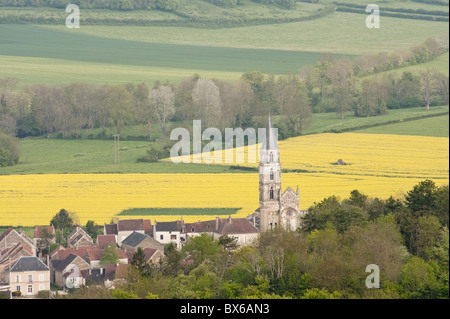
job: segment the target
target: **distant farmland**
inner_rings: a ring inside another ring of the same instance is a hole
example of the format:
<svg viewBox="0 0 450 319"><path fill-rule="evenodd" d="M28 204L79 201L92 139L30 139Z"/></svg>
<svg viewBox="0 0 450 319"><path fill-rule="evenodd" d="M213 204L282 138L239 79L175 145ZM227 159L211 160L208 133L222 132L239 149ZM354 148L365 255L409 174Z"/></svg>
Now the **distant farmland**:
<svg viewBox="0 0 450 319"><path fill-rule="evenodd" d="M84 225L88 219L103 225L125 210L132 213L132 218L142 217L166 221L181 217L188 222L210 219L220 214L244 217L254 212L258 207L258 173L250 170L240 173L206 173L201 171L201 167L227 168L219 165L199 165L198 173L120 174L48 174L0 176L0 225L16 225L29 226L46 224L62 208L76 212ZM352 190L356 189L372 197L387 198L391 195L400 198L417 183L427 178L435 181L437 185L448 184L449 173L448 168L448 138L392 135L347 133L335 134L328 133L297 137L279 142L282 168L291 172L282 173L283 189L300 187L300 208L305 209L331 195L347 198ZM350 165L334 165L338 159L342 159ZM177 170L177 164L164 163ZM217 211L218 206L226 211ZM242 207L236 213L236 207Z"/></svg>
<svg viewBox="0 0 450 319"><path fill-rule="evenodd" d="M9 60L6 70L8 76L13 76L15 68L18 72L26 72L20 64L26 64L28 58L51 59L41 61L62 66L58 69L59 77L66 75L66 82L71 82L70 72L65 73L64 69L74 65L90 75L91 81L97 81L102 78L107 82L126 82L119 74L115 73L117 68L123 68L127 71L140 70L168 72L164 68L171 70L189 70L190 75L204 71L213 74L220 78L221 72L241 74L247 71L259 71L263 73L284 74L298 71L302 66L315 64L320 53L278 50L235 48L133 41L118 39L103 38L74 32L68 32L29 25L2 25L0 29L0 54ZM146 74L140 74L140 78L135 78L133 82L138 81L146 82ZM36 82L43 81L38 72L33 76ZM28 75L27 82L34 80ZM160 75L160 80L165 81L164 76Z"/></svg>

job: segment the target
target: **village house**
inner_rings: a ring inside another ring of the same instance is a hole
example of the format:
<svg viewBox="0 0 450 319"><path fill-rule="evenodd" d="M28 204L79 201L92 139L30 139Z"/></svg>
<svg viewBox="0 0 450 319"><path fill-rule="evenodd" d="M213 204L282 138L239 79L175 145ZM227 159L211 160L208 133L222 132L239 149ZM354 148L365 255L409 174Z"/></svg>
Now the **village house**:
<svg viewBox="0 0 450 319"><path fill-rule="evenodd" d="M43 263L40 259L34 256L27 257L21 257L13 264L11 266L9 270L9 282L12 291L20 291L23 296L33 296L37 295L39 291L50 291L50 270L48 266Z"/></svg>
<svg viewBox="0 0 450 319"><path fill-rule="evenodd" d="M86 250L86 253L84 257L85 259L89 264L92 270L93 268L101 269L105 268L101 265L101 258L103 257L104 249L101 249L97 247L93 248L95 249L90 249ZM117 253L119 258L118 263L121 264L127 264L128 262L128 258L127 256L122 249L118 248L116 248Z"/></svg>
<svg viewBox="0 0 450 319"><path fill-rule="evenodd" d="M218 216L215 220L201 221L200 221L193 223L185 223L184 226L184 233L186 236L186 240L190 240L188 239L196 236L200 236L202 233L206 233L210 235L210 236L214 236L214 232L218 229L220 221L219 217Z"/></svg>
<svg viewBox="0 0 450 319"><path fill-rule="evenodd" d="M147 235L136 232L134 232L122 241L122 249L127 253L135 253L139 247L143 249L149 248L157 250L163 253L164 251L164 245L157 241L153 238Z"/></svg>
<svg viewBox="0 0 450 319"><path fill-rule="evenodd" d="M80 226L76 226L74 230L68 235L67 239L68 245L69 247L90 246L94 246L94 244L93 240L89 234L82 228Z"/></svg>
<svg viewBox="0 0 450 319"><path fill-rule="evenodd" d="M149 248L145 248L143 249L144 255L144 259L147 263L151 263L156 264L162 259L164 258L164 253L157 249Z"/></svg>
<svg viewBox="0 0 450 319"><path fill-rule="evenodd" d="M36 248L32 240L20 229L17 231L10 227L1 235L0 236L0 251L3 251L11 247L16 245L20 242L27 247L32 251L33 255L36 255Z"/></svg>
<svg viewBox="0 0 450 319"><path fill-rule="evenodd" d="M81 257L73 254L69 254L65 259L59 260L52 260L51 264L53 269L51 272L51 282L61 287L65 286L68 288L78 288L85 284L85 277L83 274L89 273L90 267L89 263Z"/></svg>
<svg viewBox="0 0 450 319"><path fill-rule="evenodd" d="M120 246L123 240L129 236L133 231L138 232L143 234L152 235L152 226L150 220L142 219L132 219L122 220L118 218L117 223L113 224L104 224L104 235L115 235L117 244Z"/></svg>
<svg viewBox="0 0 450 319"><path fill-rule="evenodd" d="M32 250L21 242L17 242L16 245L4 250L0 252L0 284L7 284L9 280L9 276L8 272L10 265L17 260L22 257L29 257L34 256Z"/></svg>
<svg viewBox="0 0 450 319"><path fill-rule="evenodd" d="M229 218L221 220L218 224L218 228L214 231L214 238L217 239L223 235L226 235L230 237L235 238L238 245L243 246L249 245L253 243L257 239L259 234L259 230L248 220L244 218L236 218L234 219L230 216Z"/></svg>
<svg viewBox="0 0 450 319"><path fill-rule="evenodd" d="M155 239L162 244L167 244L171 243L175 244L178 249L180 249L183 242L185 242L185 238L184 233L182 237L182 231L183 221L163 222L158 222L155 220L153 227L153 235Z"/></svg>
<svg viewBox="0 0 450 319"><path fill-rule="evenodd" d="M235 238L238 245L244 246L253 243L257 238L259 234L259 231L252 222L244 218L237 218L233 219L231 216L228 218L222 219L217 216L215 220L201 221L194 223L186 223L184 226L184 232L188 241L190 238L201 235L202 233L206 233L216 239L220 238L220 236L225 235Z"/></svg>
<svg viewBox="0 0 450 319"><path fill-rule="evenodd" d="M117 246L116 237L114 234L109 234L111 235L98 235L97 238L97 247L101 248L99 249L104 249L108 244L113 243Z"/></svg>

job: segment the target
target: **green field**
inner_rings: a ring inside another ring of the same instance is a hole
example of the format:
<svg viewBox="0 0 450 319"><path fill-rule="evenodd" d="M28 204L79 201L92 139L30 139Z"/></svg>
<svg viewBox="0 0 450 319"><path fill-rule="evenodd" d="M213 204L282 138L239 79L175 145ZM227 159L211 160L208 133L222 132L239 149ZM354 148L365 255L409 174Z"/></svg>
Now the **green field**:
<svg viewBox="0 0 450 319"><path fill-rule="evenodd" d="M0 168L0 175L18 174L83 173L116 173L120 174L133 173L246 173L250 171L222 165L186 164L174 164L169 162L143 163L137 162L137 159L145 155L150 146L159 146L161 141L140 141L120 140L120 164L115 164L114 145L113 139L100 140L84 139L29 138L21 140L21 152L19 165ZM387 115L365 118L356 117L349 112L343 121L339 114L331 113L313 114L311 125L305 130L305 134L311 134L327 132L350 131L373 133L417 135L448 137L448 105L431 108L428 112L420 107L407 109L389 110ZM125 127L121 134L122 138L139 137L145 138L145 127L140 126ZM438 116L425 119L408 121L408 120L426 115L436 115L446 113L447 115ZM160 128L155 125L153 130L154 137L162 138ZM358 127L376 126L369 129L358 131ZM90 134L99 133L86 131L82 134L85 138ZM105 133L108 137L113 131L106 130ZM390 125L382 125L393 121L398 122ZM278 123L278 118L274 116L274 124Z"/></svg>
<svg viewBox="0 0 450 319"><path fill-rule="evenodd" d="M406 109L396 109L388 110L388 113L384 115L372 117L358 117L353 114L353 112L345 112L345 120L342 120L338 114L332 113L319 113L313 114L310 126L305 129L303 133L306 134L312 134L328 132L337 132L354 131L361 127L378 126L378 131L374 132L375 133L383 131L387 134L391 134L391 130L386 128L389 126L380 126L393 121L396 122L401 122L409 119L435 115L449 112L449 106L438 106L436 107L432 107L428 112L422 107L418 107ZM426 122L431 125L428 127L423 127L415 126L415 135L422 135L422 129L429 129L427 136L442 136L442 127L438 125L433 125L431 120L430 122ZM400 123L396 123L388 128L393 128ZM392 132L392 134L399 134L401 133L396 133ZM407 123L416 123L414 121Z"/></svg>
<svg viewBox="0 0 450 319"><path fill-rule="evenodd" d="M80 29L67 29L63 23L56 25L0 25L0 77L19 77L21 86L39 83L52 85L71 82L104 83L114 84L128 82L152 84L157 80L177 83L182 79L197 73L203 77L234 81L238 80L243 72L256 70L266 74L272 73L277 74L297 73L302 66L315 64L318 56L328 51L339 56L353 56L393 50L406 49L431 37L438 37L448 33L448 23L383 17L381 29L366 29L364 17L358 14L336 12L321 18L298 22L214 29L179 26L128 26L82 25ZM431 62L444 69L448 64L448 54L446 59Z"/></svg>
<svg viewBox="0 0 450 319"><path fill-rule="evenodd" d="M221 77L221 73L234 74L236 80L243 72L257 70L263 73L284 74L298 71L302 66L314 64L321 52L308 52L205 46L134 41L119 39L113 39L28 25L2 25L0 29L1 49L0 63L5 65L0 72L0 77L17 77L27 84L31 82L44 82L46 78L53 83L63 81L67 82L80 81L112 83L131 81L149 82L148 73L152 73L154 79L165 80L181 79L183 74L188 77L197 72L204 76L204 72L213 77Z"/></svg>
<svg viewBox="0 0 450 319"><path fill-rule="evenodd" d="M46 58L83 62L146 67L168 67L178 69L190 69L212 71L242 72L258 70L264 73L285 74L304 65L314 64L320 52L296 52L290 51L232 48L158 43L104 38L89 35L73 33L27 25L3 25L0 29L1 49L2 55L23 57Z"/></svg>
<svg viewBox="0 0 450 319"><path fill-rule="evenodd" d="M409 122L405 122L370 128L359 130L353 131L356 133L364 133L387 134L409 135L424 136L449 137L449 115L442 115L444 116L433 117Z"/></svg>
<svg viewBox="0 0 450 319"><path fill-rule="evenodd" d="M51 29L55 29L69 33L74 32L115 39L127 39L137 41L176 44L190 44L207 46L287 50L315 52L327 52L356 55L365 54L372 54L383 51L390 51L409 48L410 46L424 42L428 38L448 34L449 23L382 17L379 29L368 29L365 25L365 17L358 14L340 12L336 12L321 18L308 21L288 23L215 29L181 27L177 26L168 27L150 26L81 26L79 30L68 29L63 25L42 26Z"/></svg>

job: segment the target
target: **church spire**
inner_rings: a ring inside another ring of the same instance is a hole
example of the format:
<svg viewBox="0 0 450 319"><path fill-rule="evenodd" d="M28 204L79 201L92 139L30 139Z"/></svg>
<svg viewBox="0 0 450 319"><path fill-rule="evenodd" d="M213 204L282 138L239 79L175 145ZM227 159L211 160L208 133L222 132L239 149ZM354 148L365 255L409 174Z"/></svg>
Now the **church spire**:
<svg viewBox="0 0 450 319"><path fill-rule="evenodd" d="M271 120L270 113L269 114L268 121L266 127L266 137L263 146L264 149L269 150L278 150L277 138L277 134L275 134L275 130L273 129Z"/></svg>

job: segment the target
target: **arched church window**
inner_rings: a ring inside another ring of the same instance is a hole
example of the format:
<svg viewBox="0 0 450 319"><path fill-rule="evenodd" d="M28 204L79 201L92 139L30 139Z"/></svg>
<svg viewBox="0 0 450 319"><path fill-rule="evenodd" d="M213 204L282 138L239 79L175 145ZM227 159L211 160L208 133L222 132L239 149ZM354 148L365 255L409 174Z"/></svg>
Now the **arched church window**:
<svg viewBox="0 0 450 319"><path fill-rule="evenodd" d="M273 162L274 161L273 156L273 152L271 152L270 155L270 162Z"/></svg>
<svg viewBox="0 0 450 319"><path fill-rule="evenodd" d="M270 180L274 180L274 173L272 168L270 171Z"/></svg>
<svg viewBox="0 0 450 319"><path fill-rule="evenodd" d="M270 199L274 199L274 191L272 187L270 190Z"/></svg>

